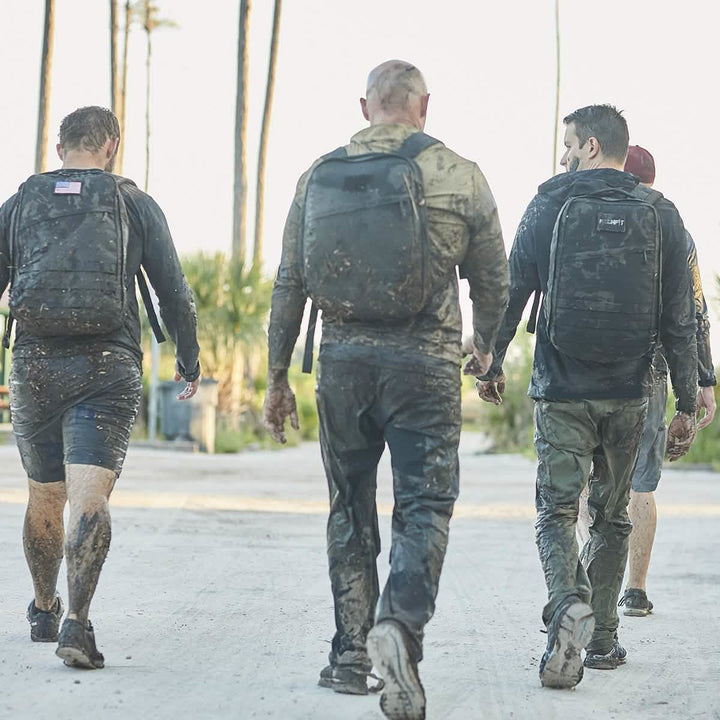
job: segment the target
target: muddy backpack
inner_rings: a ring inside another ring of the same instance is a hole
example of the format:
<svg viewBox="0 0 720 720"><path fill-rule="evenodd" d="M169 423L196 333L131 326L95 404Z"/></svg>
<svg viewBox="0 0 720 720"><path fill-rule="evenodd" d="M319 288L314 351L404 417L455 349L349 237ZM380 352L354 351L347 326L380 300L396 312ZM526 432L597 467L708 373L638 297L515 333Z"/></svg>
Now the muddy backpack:
<svg viewBox="0 0 720 720"><path fill-rule="evenodd" d="M20 322L23 328L36 336L71 336L107 334L119 328L124 322L127 306L126 264L129 229L127 210L119 189L121 184L133 182L108 173L78 173L64 171L33 175L21 186L12 222L11 241L11 262L13 269L9 300L11 318ZM138 273L141 292L147 308L149 297L142 273ZM151 323L156 334L160 329L153 314ZM9 342L9 324L5 342Z"/></svg>
<svg viewBox="0 0 720 720"><path fill-rule="evenodd" d="M377 322L406 319L418 313L429 299L427 221L421 171L413 159L420 152L439 141L419 132L410 136L395 153L373 153L349 156L343 147L327 155L314 167L307 182L300 242L300 256L306 292L316 307L345 321Z"/></svg>
<svg viewBox="0 0 720 720"><path fill-rule="evenodd" d="M556 220L551 243L548 287L545 302L550 342L562 353L581 360L608 363L639 358L652 353L657 343L661 302L661 224L655 205L663 195L643 186L638 186L632 192L616 189L570 198L563 206Z"/></svg>

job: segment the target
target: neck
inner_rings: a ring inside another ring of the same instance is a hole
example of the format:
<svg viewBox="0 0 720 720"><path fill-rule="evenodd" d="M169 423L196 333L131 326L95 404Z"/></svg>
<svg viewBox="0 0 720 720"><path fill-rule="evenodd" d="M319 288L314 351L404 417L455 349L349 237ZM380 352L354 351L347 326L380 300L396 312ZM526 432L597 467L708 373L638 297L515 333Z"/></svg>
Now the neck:
<svg viewBox="0 0 720 720"><path fill-rule="evenodd" d="M624 171L624 161L620 162L599 156L590 161L584 169L615 169L620 171Z"/></svg>
<svg viewBox="0 0 720 720"><path fill-rule="evenodd" d="M371 117L370 122L371 126L389 124L396 124L410 126L418 129L419 130L423 130L424 126L424 121L423 120L405 113L389 113L377 112Z"/></svg>
<svg viewBox="0 0 720 720"><path fill-rule="evenodd" d="M62 169L99 169L104 170L107 163L107 158L99 154L76 150L68 150L63 155Z"/></svg>

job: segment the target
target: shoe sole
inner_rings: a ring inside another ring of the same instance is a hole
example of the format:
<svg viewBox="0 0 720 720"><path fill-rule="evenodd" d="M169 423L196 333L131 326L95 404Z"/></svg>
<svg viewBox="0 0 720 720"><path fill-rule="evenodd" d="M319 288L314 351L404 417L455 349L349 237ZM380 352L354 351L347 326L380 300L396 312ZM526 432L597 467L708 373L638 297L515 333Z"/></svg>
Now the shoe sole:
<svg viewBox="0 0 720 720"><path fill-rule="evenodd" d="M627 608L623 610L623 615L631 617L645 617L649 615L652 611L648 609L640 608L635 609L631 608Z"/></svg>
<svg viewBox="0 0 720 720"><path fill-rule="evenodd" d="M58 641L58 632L53 636L41 637L35 636L31 634L31 642L48 643L54 643Z"/></svg>
<svg viewBox="0 0 720 720"><path fill-rule="evenodd" d="M372 628L367 638L367 651L385 684L380 701L380 707L385 716L391 720L425 720L425 694L421 683L415 672L401 636L399 629L387 623L381 623Z"/></svg>
<svg viewBox="0 0 720 720"><path fill-rule="evenodd" d="M540 676L542 686L553 688L571 688L576 686L582 678L583 672L583 660L581 655L582 651L591 640L595 625L592 608L587 604L580 602L569 606L562 617L558 630L556 647L547 659Z"/></svg>
<svg viewBox="0 0 720 720"><path fill-rule="evenodd" d="M330 689L339 694L362 695L367 695L370 693L366 685L364 690L359 687L344 683L328 679L320 678L317 686Z"/></svg>
<svg viewBox="0 0 720 720"><path fill-rule="evenodd" d="M62 646L57 648L56 655L62 659L67 666L71 667L87 669L100 669L104 667L104 662L96 663L88 657L88 655L81 649L71 646Z"/></svg>
<svg viewBox="0 0 720 720"><path fill-rule="evenodd" d="M625 660L617 660L617 659L598 661L592 661L588 662L587 657L584 666L589 669L608 670L613 670L622 665L625 664Z"/></svg>

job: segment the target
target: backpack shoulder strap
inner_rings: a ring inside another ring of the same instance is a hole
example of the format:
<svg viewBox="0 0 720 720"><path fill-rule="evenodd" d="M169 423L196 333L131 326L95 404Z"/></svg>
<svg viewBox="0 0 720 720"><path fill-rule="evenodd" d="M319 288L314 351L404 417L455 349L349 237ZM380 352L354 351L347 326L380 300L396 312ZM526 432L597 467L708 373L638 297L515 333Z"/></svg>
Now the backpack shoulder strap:
<svg viewBox="0 0 720 720"><path fill-rule="evenodd" d="M440 143L440 141L432 137L421 131L409 135L398 150L397 154L407 158L414 158L424 150L433 145Z"/></svg>
<svg viewBox="0 0 720 720"><path fill-rule="evenodd" d="M635 197L654 206L658 201L664 197L662 193L654 189L640 183L633 189L631 194Z"/></svg>
<svg viewBox="0 0 720 720"><path fill-rule="evenodd" d="M341 146L330 152L322 156L321 156L320 160L323 161L328 159L332 159L341 158L347 157L347 151L345 147Z"/></svg>

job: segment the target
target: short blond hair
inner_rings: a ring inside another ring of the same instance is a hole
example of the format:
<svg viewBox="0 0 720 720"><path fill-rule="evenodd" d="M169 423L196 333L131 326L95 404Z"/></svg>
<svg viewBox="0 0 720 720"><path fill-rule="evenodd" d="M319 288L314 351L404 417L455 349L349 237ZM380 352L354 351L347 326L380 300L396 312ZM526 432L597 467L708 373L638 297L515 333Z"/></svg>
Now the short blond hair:
<svg viewBox="0 0 720 720"><path fill-rule="evenodd" d="M410 63L400 60L390 60L381 64L372 70L368 76L366 96L369 100L372 94L383 109L397 109L407 107L410 95L421 96L427 95L427 87L422 74L418 68Z"/></svg>

